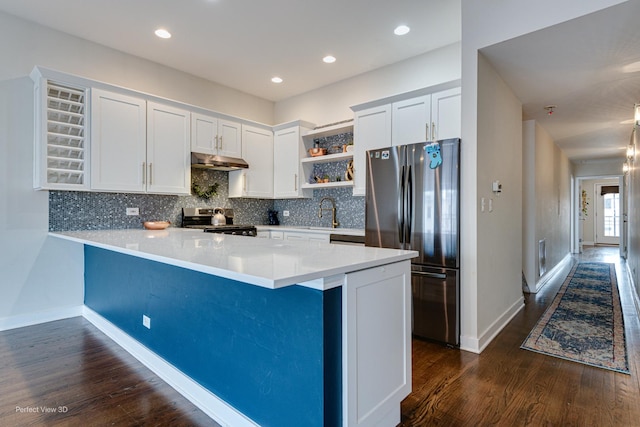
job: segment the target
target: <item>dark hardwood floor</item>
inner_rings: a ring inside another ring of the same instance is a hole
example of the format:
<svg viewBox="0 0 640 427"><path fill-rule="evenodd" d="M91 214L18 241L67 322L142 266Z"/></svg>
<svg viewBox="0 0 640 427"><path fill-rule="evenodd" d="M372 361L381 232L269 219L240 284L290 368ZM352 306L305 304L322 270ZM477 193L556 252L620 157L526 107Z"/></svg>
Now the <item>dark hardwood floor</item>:
<svg viewBox="0 0 640 427"><path fill-rule="evenodd" d="M480 355L466 352L419 340L413 340L413 392L402 404L402 426L640 426L640 386L638 377L640 358L640 328L626 275L615 248L588 248L577 259L615 262L624 312L631 375L616 373L520 349L521 344L553 298L566 273L555 278L537 295L525 295L526 306ZM210 426L218 425L83 318L74 318L0 333L0 426Z"/></svg>
<svg viewBox="0 0 640 427"><path fill-rule="evenodd" d="M568 271L556 277L536 295L525 294L526 306L480 355L447 348L440 345L419 340L413 340L413 392L402 404L402 426L640 426L640 385L639 381L640 347L640 327L625 269L618 255L618 247L589 247L575 260L611 262L615 263L623 308L631 376L584 365L520 349L520 346L555 295Z"/></svg>
<svg viewBox="0 0 640 427"><path fill-rule="evenodd" d="M78 317L34 326L0 332L0 426L219 426L216 423L83 318Z"/></svg>

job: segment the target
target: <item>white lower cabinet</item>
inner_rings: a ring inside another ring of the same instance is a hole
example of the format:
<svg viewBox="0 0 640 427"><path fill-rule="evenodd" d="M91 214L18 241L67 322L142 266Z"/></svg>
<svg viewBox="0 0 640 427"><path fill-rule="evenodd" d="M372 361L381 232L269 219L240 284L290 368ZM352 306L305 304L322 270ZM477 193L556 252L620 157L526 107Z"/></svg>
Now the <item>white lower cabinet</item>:
<svg viewBox="0 0 640 427"><path fill-rule="evenodd" d="M270 231L270 238L273 239L280 240L284 240L284 232L280 231Z"/></svg>
<svg viewBox="0 0 640 427"><path fill-rule="evenodd" d="M96 89L92 89L91 156L91 190L137 193L176 194L190 194L190 113L186 110L151 102L147 102L143 99Z"/></svg>
<svg viewBox="0 0 640 427"><path fill-rule="evenodd" d="M342 314L343 350L343 426L392 426L400 423L400 403L411 391L411 292L410 261L404 261L346 274L342 292L343 302Z"/></svg>
<svg viewBox="0 0 640 427"><path fill-rule="evenodd" d="M284 240L293 241L317 241L324 242L328 243L330 237L328 233L318 232L312 232L284 231L283 236Z"/></svg>
<svg viewBox="0 0 640 427"><path fill-rule="evenodd" d="M229 172L229 197L263 198L268 199L273 197L274 180L273 149L273 132L270 130L246 125L242 125L242 157L248 163L249 168Z"/></svg>

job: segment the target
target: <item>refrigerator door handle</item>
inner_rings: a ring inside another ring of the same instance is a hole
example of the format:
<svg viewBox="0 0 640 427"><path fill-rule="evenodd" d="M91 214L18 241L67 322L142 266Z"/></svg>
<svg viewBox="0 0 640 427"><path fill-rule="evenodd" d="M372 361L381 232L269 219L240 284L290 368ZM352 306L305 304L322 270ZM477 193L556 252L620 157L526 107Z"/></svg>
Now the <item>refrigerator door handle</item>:
<svg viewBox="0 0 640 427"><path fill-rule="evenodd" d="M398 199L398 216L397 218L398 228L399 241L402 245L404 242L404 233L405 223L404 224L405 217L404 204L405 182L405 166L402 166L400 174L399 182L401 187L400 189L400 193L402 197Z"/></svg>
<svg viewBox="0 0 640 427"><path fill-rule="evenodd" d="M413 202L413 180L412 176L411 165L407 166L406 180L407 182L406 189L406 207L404 217L405 217L406 231L406 244L411 242L412 229L413 209L414 209Z"/></svg>
<svg viewBox="0 0 640 427"><path fill-rule="evenodd" d="M413 275L417 275L431 278L440 279L446 279L447 275L443 273L435 273L416 271L411 271L412 276Z"/></svg>

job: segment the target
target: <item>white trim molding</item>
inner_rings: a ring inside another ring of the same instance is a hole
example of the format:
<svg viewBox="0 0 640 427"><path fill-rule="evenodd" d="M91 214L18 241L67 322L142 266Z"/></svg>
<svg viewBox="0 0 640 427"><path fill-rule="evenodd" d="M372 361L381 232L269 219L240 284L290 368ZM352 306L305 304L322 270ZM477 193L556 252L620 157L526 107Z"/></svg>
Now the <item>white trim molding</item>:
<svg viewBox="0 0 640 427"><path fill-rule="evenodd" d="M482 334L477 338L465 336L461 336L461 340L460 349L462 350L480 354L490 343L507 325L525 306L523 297L521 297L511 306Z"/></svg>
<svg viewBox="0 0 640 427"><path fill-rule="evenodd" d="M629 282L630 287L631 289L632 297L634 302L634 306L636 311L636 315L640 317L640 297L638 294L630 267L628 263L625 263L626 267L627 275Z"/></svg>
<svg viewBox="0 0 640 427"><path fill-rule="evenodd" d="M549 271L542 277L536 282L535 289L532 290L529 286L530 293L536 293L540 291L546 284L558 274L565 274L564 270L566 266L572 266L572 255L568 252L565 257Z"/></svg>
<svg viewBox="0 0 640 427"><path fill-rule="evenodd" d="M18 315L0 318L0 331L4 331L34 325L60 320L69 318L82 316L83 310L83 306L73 306L69 307L65 307L47 310L39 312Z"/></svg>
<svg viewBox="0 0 640 427"><path fill-rule="evenodd" d="M257 427L257 424L219 398L160 357L94 311L84 305L82 312L82 316L153 372L188 400L195 405L211 418L223 426Z"/></svg>

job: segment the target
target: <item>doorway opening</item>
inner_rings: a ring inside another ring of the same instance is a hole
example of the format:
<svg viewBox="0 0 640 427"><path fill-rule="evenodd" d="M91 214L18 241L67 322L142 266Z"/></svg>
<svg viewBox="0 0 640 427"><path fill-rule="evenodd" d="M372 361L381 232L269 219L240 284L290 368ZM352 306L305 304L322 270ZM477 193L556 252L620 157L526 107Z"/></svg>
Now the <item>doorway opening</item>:
<svg viewBox="0 0 640 427"><path fill-rule="evenodd" d="M598 183L595 187L596 208L595 213L595 244L616 245L620 244L620 202L619 185L609 185Z"/></svg>

